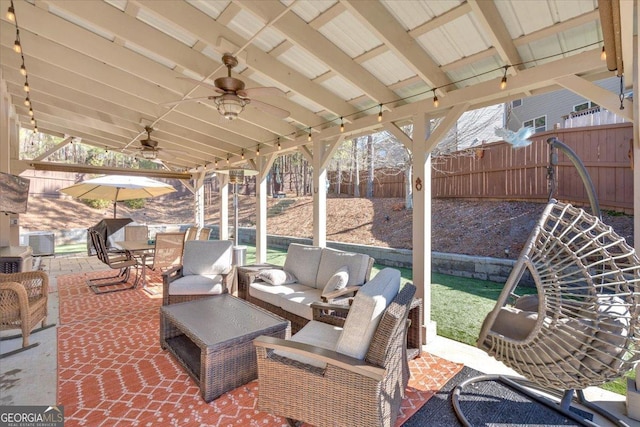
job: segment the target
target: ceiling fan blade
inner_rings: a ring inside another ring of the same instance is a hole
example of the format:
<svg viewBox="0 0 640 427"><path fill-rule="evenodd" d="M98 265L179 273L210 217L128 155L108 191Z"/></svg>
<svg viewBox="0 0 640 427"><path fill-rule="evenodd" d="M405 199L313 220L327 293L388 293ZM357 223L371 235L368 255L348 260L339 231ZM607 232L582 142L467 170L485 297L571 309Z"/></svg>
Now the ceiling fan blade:
<svg viewBox="0 0 640 427"><path fill-rule="evenodd" d="M181 104L182 103L194 101L207 100L211 100L215 98L215 96L205 96L207 97L203 97L189 98L181 100L163 103L159 104L159 105L168 107Z"/></svg>
<svg viewBox="0 0 640 427"><path fill-rule="evenodd" d="M237 95L244 97L254 98L255 97L274 96L278 96L285 97L286 93L278 88L274 87L253 87L255 88L250 88L242 90L237 91Z"/></svg>
<svg viewBox="0 0 640 427"><path fill-rule="evenodd" d="M257 108L261 110L278 118L283 119L289 117L290 113L289 111L280 108L254 99L252 99L249 105Z"/></svg>
<svg viewBox="0 0 640 427"><path fill-rule="evenodd" d="M211 89L217 92L221 93L225 93L225 91L217 87L206 82L201 81L199 80L184 76L178 76L177 78L190 81L194 83Z"/></svg>

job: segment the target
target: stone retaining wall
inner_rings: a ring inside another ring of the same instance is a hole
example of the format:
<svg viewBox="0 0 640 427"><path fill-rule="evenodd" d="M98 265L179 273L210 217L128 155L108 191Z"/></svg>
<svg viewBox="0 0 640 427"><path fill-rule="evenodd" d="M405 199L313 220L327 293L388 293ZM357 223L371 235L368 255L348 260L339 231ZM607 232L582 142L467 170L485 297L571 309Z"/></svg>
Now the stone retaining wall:
<svg viewBox="0 0 640 427"><path fill-rule="evenodd" d="M448 253L432 252L432 271L448 275L486 280L502 283L506 282L516 260L473 256ZM368 254L374 258L377 264L391 267L412 268L412 250L390 248L335 242L327 242L327 246L336 249ZM56 246L86 242L86 229L56 230L55 235ZM291 242L312 245L312 239L283 236L267 235L267 245L271 248L286 250ZM254 246L255 242L255 228L239 228L239 243ZM177 225L165 226L150 226L151 235L158 231L170 231L185 230L189 225ZM212 230L210 239L219 239L219 226L209 226ZM534 284L528 272L523 277L523 283Z"/></svg>

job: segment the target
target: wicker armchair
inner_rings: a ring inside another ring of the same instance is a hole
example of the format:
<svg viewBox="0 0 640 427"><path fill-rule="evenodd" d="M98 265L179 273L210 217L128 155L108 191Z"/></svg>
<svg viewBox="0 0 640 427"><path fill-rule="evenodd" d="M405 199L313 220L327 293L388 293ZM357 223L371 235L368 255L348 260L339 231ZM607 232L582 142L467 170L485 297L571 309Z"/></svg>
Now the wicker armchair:
<svg viewBox="0 0 640 427"><path fill-rule="evenodd" d="M22 348L2 355L0 358L37 346L39 343L29 344L30 334L55 325L46 325L48 310L48 288L49 282L47 273L40 271L6 274L0 274L0 330L21 329L21 334L3 337L2 340L22 337ZM41 321L41 328L33 329Z"/></svg>
<svg viewBox="0 0 640 427"><path fill-rule="evenodd" d="M168 269L162 274L163 280L163 305L189 301L221 294L235 292L236 278L236 269L232 262L232 242L227 240L187 240L184 244L184 252L181 264Z"/></svg>
<svg viewBox="0 0 640 427"><path fill-rule="evenodd" d="M409 376L406 352L406 335L408 324L408 314L415 292L415 286L408 284L401 289L383 314L363 360L307 343L296 341L296 335L290 341L263 336L254 340L257 352L259 390L258 409L285 417L290 425L297 425L300 420L318 427L329 426L393 426L397 417ZM325 322L338 326L345 325L345 316L332 316L327 309L349 312L350 307L314 302L314 322ZM310 362L305 363L295 359L301 356ZM294 354L293 358L285 357L282 352Z"/></svg>

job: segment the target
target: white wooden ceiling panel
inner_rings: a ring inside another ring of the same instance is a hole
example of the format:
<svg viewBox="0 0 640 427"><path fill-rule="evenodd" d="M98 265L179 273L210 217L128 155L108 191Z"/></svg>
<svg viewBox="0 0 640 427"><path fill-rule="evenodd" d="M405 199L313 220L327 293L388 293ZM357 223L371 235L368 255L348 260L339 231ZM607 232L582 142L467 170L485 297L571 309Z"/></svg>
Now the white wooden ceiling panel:
<svg viewBox="0 0 640 427"><path fill-rule="evenodd" d="M298 16L307 22L311 21L317 17L322 13L334 5L337 2L333 0L315 0L313 1L296 1L292 9ZM293 0L287 0L281 2L286 6L288 6L295 1Z"/></svg>
<svg viewBox="0 0 640 427"><path fill-rule="evenodd" d="M367 61L363 62L363 66L371 71L372 74L386 85L388 86L411 77L416 74L409 68L391 51L386 51L386 52Z"/></svg>
<svg viewBox="0 0 640 427"><path fill-rule="evenodd" d="M144 9L140 9L136 17L143 22L181 42L190 47L191 47L196 43L198 39L183 28L178 27L169 22L161 17L160 17L155 14Z"/></svg>
<svg viewBox="0 0 640 427"><path fill-rule="evenodd" d="M354 58L382 44L380 40L363 25L353 18L350 13L344 12L319 29L319 32L341 49L350 57Z"/></svg>
<svg viewBox="0 0 640 427"><path fill-rule="evenodd" d="M389 1L383 2L384 6L391 12L407 31L413 29L452 9L465 2L462 0L429 1L427 0L419 0L413 1L412 7L407 7L406 2L400 1Z"/></svg>
<svg viewBox="0 0 640 427"><path fill-rule="evenodd" d="M346 99L347 100L351 100L360 96L364 93L358 88L339 76L335 76L322 82L322 86L323 86L332 92Z"/></svg>
<svg viewBox="0 0 640 427"><path fill-rule="evenodd" d="M65 11L58 7L56 7L55 3L50 3L48 6L49 11L54 15L66 20L110 41L115 41L115 35L112 33L102 28L96 26L72 14Z"/></svg>
<svg viewBox="0 0 640 427"><path fill-rule="evenodd" d="M231 2L228 0L186 0L186 2L193 6L213 19L217 19L220 15L227 7Z"/></svg>
<svg viewBox="0 0 640 427"><path fill-rule="evenodd" d="M288 51L278 57L279 61L302 74L310 79L314 79L319 76L331 70L327 66L305 50L296 46L292 46Z"/></svg>

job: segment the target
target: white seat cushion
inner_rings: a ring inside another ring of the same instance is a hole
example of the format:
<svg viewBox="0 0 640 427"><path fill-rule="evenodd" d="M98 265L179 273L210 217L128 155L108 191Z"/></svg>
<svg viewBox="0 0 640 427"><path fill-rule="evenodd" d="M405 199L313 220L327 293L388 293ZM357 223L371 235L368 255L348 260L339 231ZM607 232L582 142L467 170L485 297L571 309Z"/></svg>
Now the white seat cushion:
<svg viewBox="0 0 640 427"><path fill-rule="evenodd" d="M295 289L291 289L293 285L283 285L277 286L271 285L265 282L253 282L249 288L249 294L250 296L275 306L280 307L283 296L295 292Z"/></svg>
<svg viewBox="0 0 640 427"><path fill-rule="evenodd" d="M350 286L362 285L365 281L370 257L368 255L341 251L323 247L322 256L319 263L315 288L323 289L331 277L342 267L347 267L349 272L349 279L347 285Z"/></svg>
<svg viewBox="0 0 640 427"><path fill-rule="evenodd" d="M226 274L231 270L232 260L232 242L227 240L190 240L185 242L183 260L183 276L194 275L211 275Z"/></svg>
<svg viewBox="0 0 640 427"><path fill-rule="evenodd" d="M355 297L345 321L344 328L335 351L363 360L365 356L382 315L399 291L401 278L400 271L392 268L384 268L372 280L363 285Z"/></svg>
<svg viewBox="0 0 640 427"><path fill-rule="evenodd" d="M316 287L316 279L321 256L323 248L319 247L291 243L289 246L283 269L291 273L297 278L297 282L312 287ZM326 283L326 279L322 286ZM335 272L335 268L332 273Z"/></svg>
<svg viewBox="0 0 640 427"><path fill-rule="evenodd" d="M173 281L169 287L169 295L218 295L223 293L224 289L223 280L221 275L191 275L189 276L184 276Z"/></svg>
<svg viewBox="0 0 640 427"><path fill-rule="evenodd" d="M330 350L334 350L343 328L316 321L311 321L295 334L291 337L291 341L304 343ZM276 351L276 354L307 364L321 368L325 368L326 364L322 362L286 351Z"/></svg>
<svg viewBox="0 0 640 427"><path fill-rule="evenodd" d="M313 319L313 311L310 305L314 302L321 301L321 296L322 290L313 288L299 284L288 285L293 292L283 295L279 306L286 311L310 320Z"/></svg>

